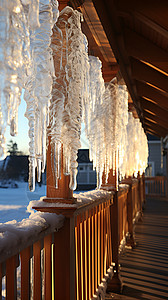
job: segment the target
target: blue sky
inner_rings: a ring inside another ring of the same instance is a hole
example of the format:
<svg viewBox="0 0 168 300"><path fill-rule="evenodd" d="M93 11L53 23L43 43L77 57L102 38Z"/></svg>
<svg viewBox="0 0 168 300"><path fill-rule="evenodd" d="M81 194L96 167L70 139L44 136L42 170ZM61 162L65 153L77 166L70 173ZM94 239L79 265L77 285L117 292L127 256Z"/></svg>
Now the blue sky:
<svg viewBox="0 0 168 300"><path fill-rule="evenodd" d="M21 103L19 107L18 118L18 135L15 137L10 136L10 130L9 126L7 126L6 135L5 133L6 141L6 147L10 140L13 140L13 142L16 142L18 146L18 150L23 152L24 154L28 154L28 146L29 142L28 131L28 121L26 117L24 116L26 109L26 103L23 98L23 94L22 93L21 99ZM81 148L89 149L89 145L88 141L85 136L84 124L82 124L81 135Z"/></svg>
<svg viewBox="0 0 168 300"><path fill-rule="evenodd" d="M24 154L28 154L28 145L29 141L28 134L28 121L26 117L24 116L26 109L26 103L23 98L23 94L21 97L21 103L19 107L18 116L18 135L15 137L11 136L10 133L10 128L11 127L7 126L6 131L5 138L6 136L6 146L10 140L12 140L18 144L18 148L19 150L24 152Z"/></svg>

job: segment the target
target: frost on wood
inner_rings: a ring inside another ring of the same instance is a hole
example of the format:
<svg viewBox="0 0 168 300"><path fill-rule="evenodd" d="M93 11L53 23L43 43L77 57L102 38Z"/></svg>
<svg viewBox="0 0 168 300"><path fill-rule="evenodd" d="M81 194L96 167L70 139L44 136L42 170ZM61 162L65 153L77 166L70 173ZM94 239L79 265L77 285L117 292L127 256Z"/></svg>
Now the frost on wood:
<svg viewBox="0 0 168 300"><path fill-rule="evenodd" d="M52 152L51 159L54 159L55 186L58 187L58 179L60 178L61 160L61 144L63 144L63 163L64 161L63 171L65 175L70 175L70 187L72 190L76 189L77 161L77 153L80 146L81 119L83 103L85 103L88 96L88 80L89 72L87 60L88 59L87 50L87 41L81 30L81 13L78 12L67 6L61 13L58 21L53 30L54 34L52 40L52 47L56 74L53 85L53 96L50 107L50 119L49 134L51 137L51 148Z"/></svg>
<svg viewBox="0 0 168 300"><path fill-rule="evenodd" d="M58 17L58 2L56 1L43 0L39 2L39 23L33 24L33 29L31 24L29 22L31 55L31 66L30 71L25 81L25 91L24 98L27 104L27 108L25 116L28 118L29 124L29 136L30 140L29 145L29 187L32 192L35 188L35 169L37 166L37 180L41 181L41 171L44 171L46 160L46 133L48 122L48 112L52 89L52 78L54 75L54 68L53 64L52 51L50 47L52 31L52 28Z"/></svg>
<svg viewBox="0 0 168 300"><path fill-rule="evenodd" d="M0 8L1 12L0 17L0 66L1 64L0 73L0 157L5 154L5 140L4 135L6 130L6 126L9 125L10 127L10 134L13 136L17 134L18 112L18 107L20 103L20 98L22 89L24 82L24 75L27 71L30 59L29 46L29 34L27 21L21 1L17 0L10 0L8 1L1 1Z"/></svg>

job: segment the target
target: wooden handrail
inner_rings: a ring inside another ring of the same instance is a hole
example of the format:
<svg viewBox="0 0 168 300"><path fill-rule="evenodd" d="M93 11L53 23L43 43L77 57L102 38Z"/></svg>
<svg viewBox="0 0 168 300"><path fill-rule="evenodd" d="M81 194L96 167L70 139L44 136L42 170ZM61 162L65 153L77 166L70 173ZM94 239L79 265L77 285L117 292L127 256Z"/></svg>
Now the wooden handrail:
<svg viewBox="0 0 168 300"><path fill-rule="evenodd" d="M6 285L6 293L7 299L15 299L17 294L17 268L21 266L21 299L30 299L31 294L36 299L51 299L55 294L55 299L86 300L92 298L99 290L101 281L107 276L107 271L115 262L115 271L119 272L118 265L118 247L124 240L129 245L134 246L126 238L126 236L133 238L133 220L137 215L141 209L143 200L143 181L140 179L131 179L128 184L121 185L118 192L114 192L96 191L92 192L96 200L90 200L88 193L84 193L80 199L86 198L80 204L70 217L66 218L63 226L58 232L54 232L54 228L47 228L34 238L32 233L31 241L21 243L19 249L20 250L12 249L10 253L6 253L2 252L0 268L0 285L4 276L7 278ZM112 199L117 195L115 202ZM43 289L41 284L43 278ZM87 196L89 200L86 202Z"/></svg>
<svg viewBox="0 0 168 300"><path fill-rule="evenodd" d="M168 190L167 177L165 176L156 176L154 177L145 177L145 192L147 197L167 197L168 195Z"/></svg>

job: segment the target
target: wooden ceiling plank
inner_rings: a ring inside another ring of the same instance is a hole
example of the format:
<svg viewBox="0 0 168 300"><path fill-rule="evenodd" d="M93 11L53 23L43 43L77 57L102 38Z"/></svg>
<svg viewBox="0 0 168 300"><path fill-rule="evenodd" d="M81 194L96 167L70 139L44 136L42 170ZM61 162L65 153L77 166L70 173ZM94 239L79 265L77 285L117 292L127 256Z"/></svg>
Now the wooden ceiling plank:
<svg viewBox="0 0 168 300"><path fill-rule="evenodd" d="M144 123L147 124L151 124L151 127L152 125L154 129L156 125L157 127L156 128L163 130L165 130L167 133L168 135L168 126L166 125L167 126L163 126L159 123L155 123L155 121L154 121L149 118L144 118Z"/></svg>
<svg viewBox="0 0 168 300"><path fill-rule="evenodd" d="M126 11L121 9L121 10L118 11L118 16L124 18L125 20L132 19L138 20L146 26L153 30L158 34L167 39L168 39L168 34L166 29L165 29L159 24L149 19L150 18L143 15L144 14L134 11L134 13L131 9L131 11Z"/></svg>
<svg viewBox="0 0 168 300"><path fill-rule="evenodd" d="M168 118L167 120L163 120L163 119L158 117L158 116L153 115L146 111L143 111L144 120L145 119L150 119L152 121L156 122L160 125L166 128L168 128Z"/></svg>
<svg viewBox="0 0 168 300"><path fill-rule="evenodd" d="M168 73L168 53L159 47L157 46L146 38L140 35L136 32L128 28L124 27L124 41L126 50L128 54L128 56L131 56L144 61L148 62L154 66L167 73Z"/></svg>
<svg viewBox="0 0 168 300"><path fill-rule="evenodd" d="M149 101L148 101L142 97L140 97L140 102L143 109L143 110L147 110L156 115L157 115L165 120L167 120L168 118L168 110L166 110L153 103Z"/></svg>
<svg viewBox="0 0 168 300"><path fill-rule="evenodd" d="M131 62L132 74L133 78L137 80L147 82L155 86L168 93L168 76L165 75L154 69L142 62L134 58L131 58Z"/></svg>
<svg viewBox="0 0 168 300"><path fill-rule="evenodd" d="M122 32L120 26L119 21L117 18L116 10L115 8L114 1L103 0L92 0L94 4L96 10L104 29L107 37L108 39L117 61L119 64L121 72L128 89L135 106L135 107L141 121L141 111L138 100L138 96L136 91L136 87L132 85L132 81L130 77L131 67L129 64L129 60L126 54L125 49L124 41L122 36L121 33ZM110 13L113 12L113 14Z"/></svg>
<svg viewBox="0 0 168 300"><path fill-rule="evenodd" d="M167 97L160 92L158 90L151 86L143 82L136 80L136 82L137 92L140 97L145 97L150 99L154 101L158 105L163 108L168 109L168 97Z"/></svg>
<svg viewBox="0 0 168 300"><path fill-rule="evenodd" d="M114 0L118 11L123 11L129 13L136 14L134 13L139 13L148 19L155 23L160 25L163 29L168 30L168 26L167 9L167 0L162 0L158 1L148 0L149 1L143 0L139 1L131 0L127 1L123 0Z"/></svg>
<svg viewBox="0 0 168 300"><path fill-rule="evenodd" d="M148 133L152 135L156 136L160 138L163 136L161 135L157 132L149 128L146 128L146 133Z"/></svg>
<svg viewBox="0 0 168 300"><path fill-rule="evenodd" d="M168 129L166 129L160 126L149 121L146 121L145 124L145 126L150 128L156 131L157 132L161 133L164 137L165 136L168 134Z"/></svg>

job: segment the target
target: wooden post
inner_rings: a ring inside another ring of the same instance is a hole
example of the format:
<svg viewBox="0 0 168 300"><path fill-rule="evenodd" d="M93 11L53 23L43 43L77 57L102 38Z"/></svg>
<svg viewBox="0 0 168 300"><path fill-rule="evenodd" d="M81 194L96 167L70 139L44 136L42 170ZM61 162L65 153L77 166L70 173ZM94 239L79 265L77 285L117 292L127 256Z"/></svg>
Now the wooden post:
<svg viewBox="0 0 168 300"><path fill-rule="evenodd" d="M63 170L63 148L62 146L61 157L61 178L62 179L58 180L58 188L55 187L55 178L54 171L53 162L51 158L51 152L50 137L49 140L47 155L47 198L44 199L45 202L57 202L70 203L74 203L73 195L73 191L69 188L70 176L68 175L64 175Z"/></svg>
<svg viewBox="0 0 168 300"><path fill-rule="evenodd" d="M112 260L115 265L113 269L113 274L112 278L108 281L107 288L107 292L121 292L122 290L122 282L121 278L119 274L119 263L118 259L119 253L118 255L119 243L118 224L118 191L115 192L115 193L113 205L111 205L110 210L110 220L111 224L112 242Z"/></svg>
<svg viewBox="0 0 168 300"><path fill-rule="evenodd" d="M145 174L144 172L142 176L143 184L143 201L142 208L143 210L146 202L145 191Z"/></svg>
<svg viewBox="0 0 168 300"><path fill-rule="evenodd" d="M166 188L165 186L166 190L166 198L168 198L168 149L166 149Z"/></svg>
<svg viewBox="0 0 168 300"><path fill-rule="evenodd" d="M70 283L69 279L70 267L70 255L69 250L70 252L70 247L69 243L70 243L69 239L70 231L69 233L69 228L70 224L69 223L69 219L66 219L64 225L59 231L55 233L54 242L54 291L55 299L59 299L61 300L65 299L69 300L70 298Z"/></svg>
<svg viewBox="0 0 168 300"><path fill-rule="evenodd" d="M117 182L116 173L116 171L114 175L112 168L109 173L108 179L108 183L102 185L102 189L115 191L115 194L113 199L113 203L110 207L110 223L112 236L111 240L112 254L112 261L115 265L113 268L113 274L112 278L108 281L107 288L107 292L121 292L122 290L122 282L121 278L119 274L119 265L118 258L119 252L118 254L119 246L119 222L118 217L119 219L118 208L118 190L117 192L118 187L116 186ZM105 174L103 174L103 179L102 177L103 181L105 177Z"/></svg>
<svg viewBox="0 0 168 300"><path fill-rule="evenodd" d="M128 224L128 228L129 236L128 236L126 244L131 247L134 248L136 245L134 238L133 223L133 207L132 203L133 205L132 194L132 179L129 184L129 190L127 200L127 208Z"/></svg>
<svg viewBox="0 0 168 300"><path fill-rule="evenodd" d="M128 178L123 180L122 182L129 185L129 190L127 196L127 210L128 226L128 230L129 236L127 238L126 245L132 248L134 248L136 245L134 238L133 223L133 207L132 190L132 177L128 177Z"/></svg>
<svg viewBox="0 0 168 300"><path fill-rule="evenodd" d="M142 208L142 200L141 185L141 179L140 172L138 172L138 178L137 176L138 182L138 200L139 204L140 216L138 220L139 221L143 222L142 221L142 215L143 217Z"/></svg>

